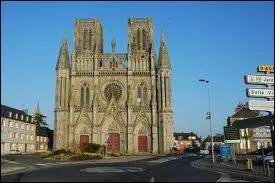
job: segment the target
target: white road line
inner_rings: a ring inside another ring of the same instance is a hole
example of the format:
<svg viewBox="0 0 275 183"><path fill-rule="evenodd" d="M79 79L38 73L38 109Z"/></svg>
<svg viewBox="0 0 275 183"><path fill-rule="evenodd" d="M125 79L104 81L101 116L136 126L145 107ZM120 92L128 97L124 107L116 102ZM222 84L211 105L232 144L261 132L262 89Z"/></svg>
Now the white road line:
<svg viewBox="0 0 275 183"><path fill-rule="evenodd" d="M167 162L173 160L179 159L181 157L166 157L168 158L163 158L155 160L149 161L149 163L162 163Z"/></svg>
<svg viewBox="0 0 275 183"><path fill-rule="evenodd" d="M37 163L36 165L42 166L55 165L57 163Z"/></svg>

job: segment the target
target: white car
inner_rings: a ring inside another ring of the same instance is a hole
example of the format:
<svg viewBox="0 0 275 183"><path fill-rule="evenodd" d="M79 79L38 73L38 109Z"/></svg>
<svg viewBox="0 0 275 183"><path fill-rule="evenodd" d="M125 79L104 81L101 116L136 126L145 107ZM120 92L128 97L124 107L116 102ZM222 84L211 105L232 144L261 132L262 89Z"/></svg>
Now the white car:
<svg viewBox="0 0 275 183"><path fill-rule="evenodd" d="M17 154L21 154L23 153L19 150L13 150L15 149L11 150L10 154L16 155Z"/></svg>
<svg viewBox="0 0 275 183"><path fill-rule="evenodd" d="M209 150L205 149L201 149L200 152L200 154L207 155L209 154Z"/></svg>
<svg viewBox="0 0 275 183"><path fill-rule="evenodd" d="M264 156L264 162L268 162L272 167L274 163L274 157L273 152L270 152L265 155ZM260 155L256 157L256 162L261 163L262 161L262 155Z"/></svg>

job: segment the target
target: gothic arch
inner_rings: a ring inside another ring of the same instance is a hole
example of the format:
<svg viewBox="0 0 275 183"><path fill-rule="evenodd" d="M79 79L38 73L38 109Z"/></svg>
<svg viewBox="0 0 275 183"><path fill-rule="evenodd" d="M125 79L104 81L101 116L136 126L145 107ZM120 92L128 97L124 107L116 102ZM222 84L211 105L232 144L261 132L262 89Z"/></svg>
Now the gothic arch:
<svg viewBox="0 0 275 183"><path fill-rule="evenodd" d="M139 136L146 136L147 138L147 153L149 153L151 148L151 143L152 139L151 130L150 130L151 128L142 123L138 123L134 128L133 135L134 153L140 153L138 149L138 142L139 144L138 140Z"/></svg>

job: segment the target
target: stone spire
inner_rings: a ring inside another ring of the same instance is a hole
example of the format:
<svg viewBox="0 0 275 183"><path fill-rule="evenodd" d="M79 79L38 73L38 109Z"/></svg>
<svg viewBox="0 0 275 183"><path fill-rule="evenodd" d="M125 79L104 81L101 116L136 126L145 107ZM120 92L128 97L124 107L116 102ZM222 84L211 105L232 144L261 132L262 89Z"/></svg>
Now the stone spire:
<svg viewBox="0 0 275 183"><path fill-rule="evenodd" d="M70 67L69 60L69 54L67 45L67 41L65 35L64 36L62 42L62 43L59 54L57 63L56 68L57 69L65 68L69 68Z"/></svg>
<svg viewBox="0 0 275 183"><path fill-rule="evenodd" d="M112 48L112 53L116 52L115 51L116 43L114 39L113 39L111 44Z"/></svg>
<svg viewBox="0 0 275 183"><path fill-rule="evenodd" d="M169 60L168 52L166 46L166 42L164 37L164 33L162 31L161 36L161 42L159 51L159 55L158 60L159 68L167 68L171 69L170 58Z"/></svg>
<svg viewBox="0 0 275 183"><path fill-rule="evenodd" d="M41 114L40 108L39 105L39 100L38 102L35 113L40 114Z"/></svg>

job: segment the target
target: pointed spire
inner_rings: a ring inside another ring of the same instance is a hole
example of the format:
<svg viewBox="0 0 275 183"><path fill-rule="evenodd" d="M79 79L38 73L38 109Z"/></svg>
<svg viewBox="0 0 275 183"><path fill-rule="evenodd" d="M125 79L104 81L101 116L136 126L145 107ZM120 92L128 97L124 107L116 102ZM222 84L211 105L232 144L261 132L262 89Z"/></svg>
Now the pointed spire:
<svg viewBox="0 0 275 183"><path fill-rule="evenodd" d="M36 109L36 112L34 113L41 114L39 104L39 99L38 102Z"/></svg>
<svg viewBox="0 0 275 183"><path fill-rule="evenodd" d="M161 42L165 42L165 37L163 36L165 36L163 31L161 31Z"/></svg>
<svg viewBox="0 0 275 183"><path fill-rule="evenodd" d="M68 50L67 41L65 34L64 35L62 41L62 42L59 54L57 63L56 68L57 69L64 68L68 68L70 67L69 60L69 54Z"/></svg>
<svg viewBox="0 0 275 183"><path fill-rule="evenodd" d="M114 37L111 44L112 48L112 53L116 52L115 51L116 43Z"/></svg>
<svg viewBox="0 0 275 183"><path fill-rule="evenodd" d="M167 48L166 47L166 43L164 33L162 30L161 35L161 42L159 51L159 55L158 60L159 68L163 67L171 69L170 60L168 54Z"/></svg>

